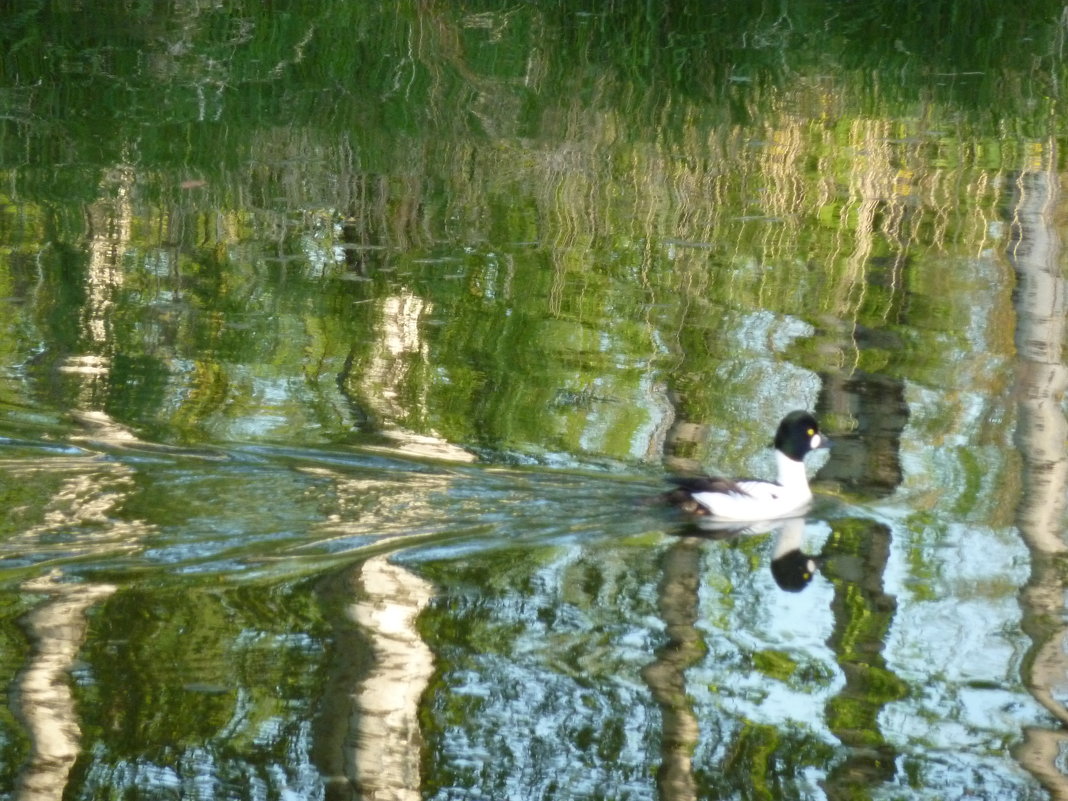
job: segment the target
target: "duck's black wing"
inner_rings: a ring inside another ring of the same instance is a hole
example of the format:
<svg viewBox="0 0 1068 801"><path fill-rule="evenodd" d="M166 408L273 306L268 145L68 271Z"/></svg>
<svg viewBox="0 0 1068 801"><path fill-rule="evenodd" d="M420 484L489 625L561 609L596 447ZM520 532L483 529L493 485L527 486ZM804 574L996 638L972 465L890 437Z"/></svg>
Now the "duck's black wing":
<svg viewBox="0 0 1068 801"><path fill-rule="evenodd" d="M670 490L661 496L664 502L679 507L685 511L694 514L708 514L708 509L693 498L693 494L709 492L750 496L738 481L720 477L700 476L687 477L681 476L675 476L668 479L670 483L676 485L676 489Z"/></svg>

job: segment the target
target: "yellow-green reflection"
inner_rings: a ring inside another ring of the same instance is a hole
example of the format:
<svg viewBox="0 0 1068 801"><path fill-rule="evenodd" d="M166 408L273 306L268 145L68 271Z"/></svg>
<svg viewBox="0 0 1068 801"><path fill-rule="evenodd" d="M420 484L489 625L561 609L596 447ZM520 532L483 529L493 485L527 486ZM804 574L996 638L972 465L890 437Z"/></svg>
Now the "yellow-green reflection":
<svg viewBox="0 0 1068 801"><path fill-rule="evenodd" d="M399 549L440 588L413 625L438 657L413 714L407 697L401 730L423 736L401 771L427 796L653 795L658 764L663 795L1024 797L1063 786L1057 764L1059 597L1063 518L1061 305L1028 306L1028 293L1059 299L1059 152L1065 80L1063 6L949 2L885 8L870 4L572 3L397 3L330 2L285 13L259 3L36 5L3 13L0 46L0 448L3 574L11 589L59 564L77 584L120 587L87 611L83 655L54 674L80 698L82 757L59 783L69 797L160 791L314 795L330 765L326 702L379 679L341 612L323 634L318 607L352 594L300 594L295 576L395 567L382 554ZM824 573L786 602L766 571L767 540L710 543L685 573L686 603L653 604L666 579L653 555L669 525L634 501L663 463L765 475L769 421L800 405L816 407L843 442L819 476L836 501L816 511L843 547ZM14 588L2 600L5 670L11 679L31 660L17 617L26 607ZM25 732L11 719L0 737L5 787L25 764ZM1004 756L1027 732L1026 777Z"/></svg>

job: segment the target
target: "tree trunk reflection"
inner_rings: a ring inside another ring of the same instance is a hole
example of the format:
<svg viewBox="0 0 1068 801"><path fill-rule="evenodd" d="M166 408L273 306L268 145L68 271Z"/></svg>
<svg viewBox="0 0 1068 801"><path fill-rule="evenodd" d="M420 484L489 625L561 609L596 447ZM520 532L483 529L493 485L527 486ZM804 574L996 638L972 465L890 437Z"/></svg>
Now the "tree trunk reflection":
<svg viewBox="0 0 1068 801"><path fill-rule="evenodd" d="M63 798L67 788L68 776L81 750L81 732L68 674L85 639L87 624L85 615L88 609L114 592L116 588L111 585L83 585L61 584L47 576L23 586L26 590L49 593L50 598L27 615L25 626L34 646L30 661L17 682L14 693L14 702L28 730L31 741L31 758L20 776L16 798L20 801L43 801Z"/></svg>
<svg viewBox="0 0 1068 801"><path fill-rule="evenodd" d="M663 719L661 739L661 764L656 777L661 801L685 801L698 798L692 758L699 736L699 727L692 703L686 691L685 671L703 657L707 649L700 633L696 627L700 578L701 548L698 540L686 539L674 545L664 554L658 605L661 619L665 622L668 641L658 652L654 661L645 667L642 674L660 708Z"/></svg>
<svg viewBox="0 0 1068 801"><path fill-rule="evenodd" d="M1064 623L1063 559L1068 550L1063 537L1063 520L1068 479L1068 459L1064 445L1068 431L1062 407L1067 377L1062 357L1062 344L1065 332L1065 282L1061 273L1060 238L1056 223L1059 193L1054 145L1049 142L1040 167L1017 176L1011 219L1013 233L1008 256L1016 272L1016 321L1018 425L1015 439L1022 458L1023 495L1017 510L1017 526L1033 557L1031 576L1021 596L1024 629L1033 642L1023 666L1023 679L1036 699L1063 725L1068 725L1068 710L1060 700L1068 693L1068 628ZM1063 730L1030 727L1015 756L1056 799L1068 799L1068 780L1054 761L1068 744L1068 737Z"/></svg>

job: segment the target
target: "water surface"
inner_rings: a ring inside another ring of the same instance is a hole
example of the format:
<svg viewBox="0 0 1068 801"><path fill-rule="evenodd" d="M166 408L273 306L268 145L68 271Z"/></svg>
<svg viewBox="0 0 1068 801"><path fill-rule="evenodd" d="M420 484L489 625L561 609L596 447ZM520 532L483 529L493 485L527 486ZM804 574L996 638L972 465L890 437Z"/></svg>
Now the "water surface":
<svg viewBox="0 0 1068 801"><path fill-rule="evenodd" d="M387 3L282 11L252 4L65 7L38 3L3 14L0 95L0 669L11 690L0 714L0 795L6 798L1018 799L1068 797L1063 767L1065 498L1062 231L1063 9L944 3L888 11L861 4L609 6ZM837 445L810 465L819 499L806 517L756 532L708 532L653 502L671 471L771 476L770 436L782 414L813 408Z"/></svg>

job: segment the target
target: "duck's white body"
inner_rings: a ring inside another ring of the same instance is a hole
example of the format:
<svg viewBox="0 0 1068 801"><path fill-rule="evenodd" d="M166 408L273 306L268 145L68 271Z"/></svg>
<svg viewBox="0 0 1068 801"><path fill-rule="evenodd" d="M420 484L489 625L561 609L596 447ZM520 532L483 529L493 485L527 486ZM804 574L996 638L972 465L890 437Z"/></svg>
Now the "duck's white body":
<svg viewBox="0 0 1068 801"><path fill-rule="evenodd" d="M804 463L793 460L777 450L778 482L749 479L738 480L731 482L738 491L698 491L689 493L692 500L705 509L703 513L725 521L773 520L798 514L808 507L813 497L810 489Z"/></svg>

